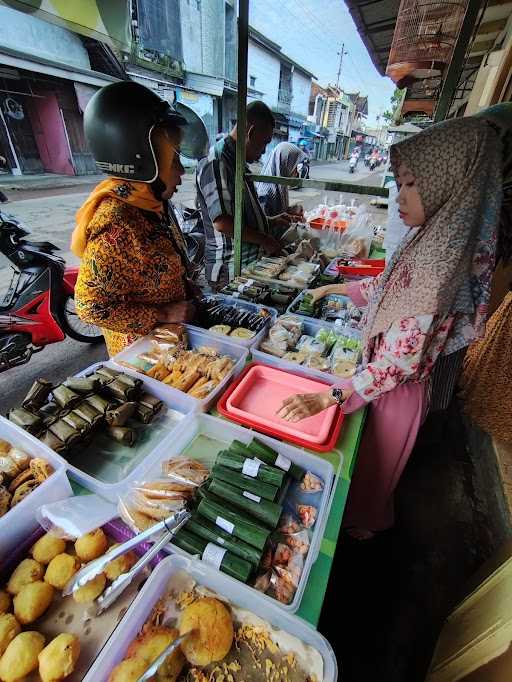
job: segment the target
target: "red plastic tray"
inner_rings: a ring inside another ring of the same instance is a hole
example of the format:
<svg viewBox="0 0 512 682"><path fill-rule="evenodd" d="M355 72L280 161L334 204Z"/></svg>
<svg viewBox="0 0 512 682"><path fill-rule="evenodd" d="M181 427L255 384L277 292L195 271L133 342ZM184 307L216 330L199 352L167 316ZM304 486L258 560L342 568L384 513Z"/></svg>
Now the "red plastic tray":
<svg viewBox="0 0 512 682"><path fill-rule="evenodd" d="M374 277L380 274L385 268L385 259L350 259L361 263L362 267L357 267L338 265L337 268L339 273L348 276Z"/></svg>
<svg viewBox="0 0 512 682"><path fill-rule="evenodd" d="M246 367L242 373L231 385L221 397L217 404L217 408L220 414L235 422L252 428L266 434L318 452L328 452L334 449L339 437L344 419L344 415L341 410L337 410L336 415L334 419L326 441L318 443L313 443L305 437L303 438L299 436L288 433L288 428L280 429L278 424L262 424L256 417L253 419L245 415L234 413L229 409L228 404L229 399L251 369L258 366L268 368L269 366L259 363L251 363ZM329 385L323 382L315 380L318 385L327 387L328 389ZM286 372L272 368L273 370L282 372L286 374L294 374L291 372Z"/></svg>
<svg viewBox="0 0 512 682"><path fill-rule="evenodd" d="M334 221L322 218L319 218L312 220L308 223L312 228L321 230L327 228L332 227L337 230L341 231L345 230L347 226L347 222L344 220L340 220Z"/></svg>

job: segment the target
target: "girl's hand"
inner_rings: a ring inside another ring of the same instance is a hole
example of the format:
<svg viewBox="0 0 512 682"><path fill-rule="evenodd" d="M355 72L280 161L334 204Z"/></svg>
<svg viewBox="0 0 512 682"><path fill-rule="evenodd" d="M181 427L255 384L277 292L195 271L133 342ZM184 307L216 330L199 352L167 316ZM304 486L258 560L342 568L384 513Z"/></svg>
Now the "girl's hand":
<svg viewBox="0 0 512 682"><path fill-rule="evenodd" d="M301 394L288 397L283 403L277 414L281 418L290 422L297 422L301 420L315 415L333 405L337 404L331 393L331 389L317 393Z"/></svg>
<svg viewBox="0 0 512 682"><path fill-rule="evenodd" d="M306 294L312 298L313 303L316 303L323 298L329 294L328 286L325 286L314 289L307 290Z"/></svg>

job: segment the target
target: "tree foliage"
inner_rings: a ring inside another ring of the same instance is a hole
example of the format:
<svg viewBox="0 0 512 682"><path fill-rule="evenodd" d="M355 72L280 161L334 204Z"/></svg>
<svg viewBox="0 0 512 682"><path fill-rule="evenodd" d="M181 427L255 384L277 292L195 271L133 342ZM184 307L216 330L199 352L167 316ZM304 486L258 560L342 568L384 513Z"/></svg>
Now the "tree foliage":
<svg viewBox="0 0 512 682"><path fill-rule="evenodd" d="M383 113L383 118L388 122L386 123L391 123L395 120L395 116L398 108L401 104L403 95L403 89L396 88L391 98L390 102L391 108Z"/></svg>

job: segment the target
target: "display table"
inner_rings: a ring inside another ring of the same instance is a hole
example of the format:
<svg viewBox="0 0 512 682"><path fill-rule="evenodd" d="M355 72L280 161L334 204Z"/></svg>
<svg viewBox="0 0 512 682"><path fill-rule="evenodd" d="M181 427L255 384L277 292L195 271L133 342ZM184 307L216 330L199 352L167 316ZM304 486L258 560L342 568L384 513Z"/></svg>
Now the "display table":
<svg viewBox="0 0 512 682"><path fill-rule="evenodd" d="M331 507L318 557L312 568L297 616L298 615L316 627L318 623L326 591L338 539L341 528L341 523L349 489L352 472L354 467L365 418L365 410L361 410L353 414L346 416L338 443L335 449L327 453L309 452L315 456L323 458L330 462L337 474ZM74 495L90 494L90 491L71 480ZM218 416L216 411L212 409L213 416Z"/></svg>

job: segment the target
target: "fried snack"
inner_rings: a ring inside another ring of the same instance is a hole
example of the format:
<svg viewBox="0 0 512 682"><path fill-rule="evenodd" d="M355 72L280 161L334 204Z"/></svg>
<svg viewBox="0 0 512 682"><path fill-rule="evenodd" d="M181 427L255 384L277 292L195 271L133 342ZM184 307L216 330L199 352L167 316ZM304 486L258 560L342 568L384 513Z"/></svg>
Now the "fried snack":
<svg viewBox="0 0 512 682"><path fill-rule="evenodd" d="M177 382L173 384L174 387L183 392L187 392L195 383L201 376L199 372L195 370L189 370L183 374Z"/></svg>
<svg viewBox="0 0 512 682"><path fill-rule="evenodd" d="M101 556L107 551L108 545L107 539L102 529L98 528L77 539L75 543L75 550L77 555L82 561L87 562L91 561Z"/></svg>
<svg viewBox="0 0 512 682"><path fill-rule="evenodd" d="M113 581L123 574L130 570L137 561L137 557L134 552L130 551L109 562L105 568L105 574L108 580ZM118 545L114 545L110 548L112 548Z"/></svg>
<svg viewBox="0 0 512 682"><path fill-rule="evenodd" d="M80 654L80 643L78 637L72 634L62 633L56 637L40 652L38 657L39 665L39 672L42 682L58 682L71 674L73 671Z"/></svg>
<svg viewBox="0 0 512 682"><path fill-rule="evenodd" d="M162 463L162 474L170 478L174 481L182 482L188 484L192 483L198 486L205 482L209 475L209 471L202 463L197 460L184 457L177 457Z"/></svg>
<svg viewBox="0 0 512 682"><path fill-rule="evenodd" d="M130 525L136 527L139 531L143 531L149 529L157 522L153 519L138 511L132 506L125 506L125 513L121 515L125 521Z"/></svg>
<svg viewBox="0 0 512 682"><path fill-rule="evenodd" d="M163 626L155 626L147 629L136 638L130 645L127 651L127 655L128 659L132 658L141 659L145 661L147 667L161 654L163 650L179 636L179 631L175 628L170 628ZM175 680L181 672L185 663L185 657L179 647L172 655L166 659L165 666L166 675L163 679L170 680ZM158 679L162 679L159 673Z"/></svg>
<svg viewBox="0 0 512 682"><path fill-rule="evenodd" d="M12 599L10 595L4 590L0 590L0 615L11 611L12 605Z"/></svg>
<svg viewBox="0 0 512 682"><path fill-rule="evenodd" d="M17 595L26 585L43 579L44 571L43 566L33 559L24 559L16 568L11 575L6 588L11 595Z"/></svg>
<svg viewBox="0 0 512 682"><path fill-rule="evenodd" d="M26 631L19 634L11 641L0 661L0 679L4 682L14 682L21 680L33 671L37 669L38 663L38 656L44 646L45 639L43 635L34 631Z"/></svg>
<svg viewBox="0 0 512 682"><path fill-rule="evenodd" d="M53 469L49 463L45 459L41 458L33 458L30 462L30 469L35 480L39 483L41 483L51 476Z"/></svg>
<svg viewBox="0 0 512 682"><path fill-rule="evenodd" d="M6 514L9 510L12 497L11 493L2 485L0 485L0 517Z"/></svg>
<svg viewBox="0 0 512 682"><path fill-rule="evenodd" d="M13 601L14 605L14 613L18 621L23 625L30 624L39 618L48 608L53 600L54 590L52 586L45 582L41 581L37 581L29 584L22 588L20 592L15 597Z"/></svg>
<svg viewBox="0 0 512 682"><path fill-rule="evenodd" d="M23 470L29 467L30 461L30 455L18 448L12 447L8 453L9 458L14 461L20 470Z"/></svg>
<svg viewBox="0 0 512 682"><path fill-rule="evenodd" d="M216 387L218 385L216 381L210 380L211 381L206 380L205 383L200 384L199 381L188 391L188 395L189 395L199 400L205 399Z"/></svg>
<svg viewBox="0 0 512 682"><path fill-rule="evenodd" d="M144 673L149 666L148 662L141 658L127 658L117 665L112 671L108 679L108 682L138 682L139 679Z"/></svg>
<svg viewBox="0 0 512 682"><path fill-rule="evenodd" d="M63 590L67 583L72 579L74 575L80 568L80 560L75 556L65 553L60 553L50 561L44 577L44 581L53 587L59 590Z"/></svg>
<svg viewBox="0 0 512 682"><path fill-rule="evenodd" d="M0 471L4 476L4 478L9 480L14 478L20 473L21 469L14 460L7 456L0 456Z"/></svg>
<svg viewBox="0 0 512 682"><path fill-rule="evenodd" d="M89 603L93 601L102 593L105 588L106 582L106 577L104 573L101 573L89 581L82 587L77 590L73 593L73 599L79 604Z"/></svg>
<svg viewBox="0 0 512 682"><path fill-rule="evenodd" d="M15 491L12 498L11 503L11 508L13 508L38 487L39 483L34 479L30 478L19 486Z"/></svg>
<svg viewBox="0 0 512 682"><path fill-rule="evenodd" d="M163 381L169 375L169 371L163 362L159 361L158 363L154 365L151 369L146 372L147 376L151 377L158 380Z"/></svg>
<svg viewBox="0 0 512 682"><path fill-rule="evenodd" d="M1 657L12 640L21 632L21 628L14 615L7 613L0 616L0 655Z"/></svg>
<svg viewBox="0 0 512 682"><path fill-rule="evenodd" d="M9 485L9 492L12 493L21 485L29 480L33 479L32 473L29 467L16 476Z"/></svg>
<svg viewBox="0 0 512 682"><path fill-rule="evenodd" d="M208 597L199 599L184 609L181 617L179 631L181 636L192 630L198 630L189 636L181 645L182 650L190 664L204 666L214 662L223 660L231 649L234 635L232 617L226 606L217 599Z"/></svg>
<svg viewBox="0 0 512 682"><path fill-rule="evenodd" d="M10 451L12 446L11 445L8 441L1 439L0 440L0 456L5 455Z"/></svg>
<svg viewBox="0 0 512 682"><path fill-rule="evenodd" d="M64 553L66 548L66 542L62 539L55 536L49 533L45 533L31 548L30 552L35 561L39 562L40 564L47 565L58 555Z"/></svg>

